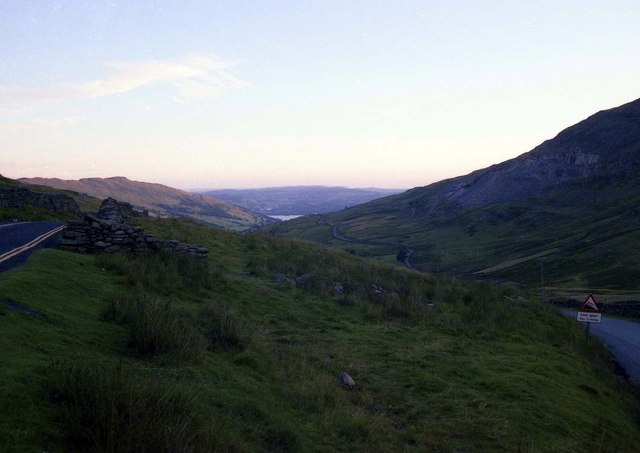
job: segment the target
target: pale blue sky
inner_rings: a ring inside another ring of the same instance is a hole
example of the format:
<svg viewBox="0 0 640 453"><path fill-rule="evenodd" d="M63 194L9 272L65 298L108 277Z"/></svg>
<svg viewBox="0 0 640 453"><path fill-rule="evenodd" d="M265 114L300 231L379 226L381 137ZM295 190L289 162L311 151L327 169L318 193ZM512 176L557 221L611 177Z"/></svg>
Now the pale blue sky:
<svg viewBox="0 0 640 453"><path fill-rule="evenodd" d="M31 176L70 178L119 175L181 187L254 187L301 184L394 187L414 187L471 171L521 154L586 116L640 97L640 2L636 1L287 1L17 1L0 0L0 173L10 177Z"/></svg>

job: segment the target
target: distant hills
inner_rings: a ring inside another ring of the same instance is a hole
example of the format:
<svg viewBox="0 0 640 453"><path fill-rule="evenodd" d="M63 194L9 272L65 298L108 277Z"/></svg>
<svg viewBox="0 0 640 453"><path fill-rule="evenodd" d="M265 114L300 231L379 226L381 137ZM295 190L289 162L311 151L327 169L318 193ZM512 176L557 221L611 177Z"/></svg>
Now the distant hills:
<svg viewBox="0 0 640 453"><path fill-rule="evenodd" d="M112 177L108 178L85 178L78 180L65 180L54 178L22 178L18 181L25 183L34 184L83 193L102 199L112 197L120 201L128 202L140 209L147 210L153 215L164 217L185 217L195 219L212 225L242 230L273 222L270 218L250 211L241 207L232 205L210 196L190 193L160 184L132 181L124 177Z"/></svg>
<svg viewBox="0 0 640 453"><path fill-rule="evenodd" d="M521 156L467 175L442 181L328 215L300 219L273 227L272 231L284 236L299 237L328 243L385 260L394 260L399 248L340 242L330 235L334 226L345 237L384 243L405 244L415 250L410 261L424 271L498 280L512 280L533 285L540 280L540 260L544 258L545 284L576 288L611 288L635 290L640 288L640 182L640 99L616 108L599 112L562 132Z"/></svg>
<svg viewBox="0 0 640 453"><path fill-rule="evenodd" d="M292 186L255 189L231 189L203 190L198 192L216 197L227 202L241 206L247 209L267 215L303 215L324 213L341 210L348 207L360 204L389 195L401 192L401 190L391 189L379 189L375 188L359 189L340 187L312 186Z"/></svg>

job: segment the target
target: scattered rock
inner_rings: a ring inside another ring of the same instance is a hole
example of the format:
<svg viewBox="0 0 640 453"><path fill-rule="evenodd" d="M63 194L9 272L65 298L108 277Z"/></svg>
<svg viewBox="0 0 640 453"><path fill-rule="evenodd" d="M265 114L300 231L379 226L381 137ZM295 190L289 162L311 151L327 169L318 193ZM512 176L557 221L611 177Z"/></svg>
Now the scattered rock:
<svg viewBox="0 0 640 453"><path fill-rule="evenodd" d="M342 372L339 376L337 380L338 385L340 385L343 389L347 390L351 390L356 386L355 382L351 376L345 372Z"/></svg>
<svg viewBox="0 0 640 453"><path fill-rule="evenodd" d="M296 281L293 279L289 278L282 274L276 274L274 277L274 281L277 283L283 283L292 286L296 286Z"/></svg>

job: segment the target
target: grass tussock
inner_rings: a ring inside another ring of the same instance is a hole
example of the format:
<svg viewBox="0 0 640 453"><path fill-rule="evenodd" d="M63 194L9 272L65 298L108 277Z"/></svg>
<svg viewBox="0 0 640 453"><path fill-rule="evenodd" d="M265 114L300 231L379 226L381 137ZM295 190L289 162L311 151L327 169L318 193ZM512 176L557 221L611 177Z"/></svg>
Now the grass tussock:
<svg viewBox="0 0 640 453"><path fill-rule="evenodd" d="M47 373L47 390L58 412L69 450L109 452L183 452L202 451L203 441L200 428L194 416L196 409L194 400L166 380L148 379L143 382L136 378L135 373L120 366L97 366L85 363L76 364L58 363L51 366Z"/></svg>
<svg viewBox="0 0 640 453"><path fill-rule="evenodd" d="M139 292L132 295L113 295L107 299L102 315L103 320L116 322L128 326L129 330L129 345L138 355L147 356L158 354L168 354L173 358L179 361L197 360L205 352L205 345L204 338L197 329L195 319L191 312L185 307L173 304L166 300L160 300Z"/></svg>
<svg viewBox="0 0 640 453"><path fill-rule="evenodd" d="M210 303L202 307L199 312L199 322L207 340L209 349L221 348L226 351L237 350L243 350L248 346L252 339L252 334L249 328L241 318L227 309L220 308L215 305Z"/></svg>
<svg viewBox="0 0 640 453"><path fill-rule="evenodd" d="M120 253L98 255L96 259L98 265L109 271L115 272L125 277L128 284L134 287L164 294L189 293L204 289L210 289L216 285L221 285L224 280L224 272L222 268L209 269L207 264L192 256L178 254L167 251L160 252L137 257Z"/></svg>

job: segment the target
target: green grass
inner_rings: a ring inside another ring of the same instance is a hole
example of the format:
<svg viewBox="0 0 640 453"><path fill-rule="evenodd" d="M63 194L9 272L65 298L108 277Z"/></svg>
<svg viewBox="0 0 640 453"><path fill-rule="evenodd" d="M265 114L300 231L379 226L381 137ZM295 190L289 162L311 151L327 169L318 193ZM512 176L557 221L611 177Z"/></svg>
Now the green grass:
<svg viewBox="0 0 640 453"><path fill-rule="evenodd" d="M536 287L540 282L539 257L545 257L545 281L549 286L597 288L634 291L636 300L640 300L640 255L629 252L640 239L637 208L640 198L637 180L616 188L616 182L595 179L585 186L576 182L525 200L495 204L476 209L460 209L430 197L428 188L413 190L401 195L362 205L348 210L321 216L310 216L270 226L266 230L281 237L305 239L345 250L353 250L359 255L391 263L399 248L341 242L331 237L332 225L339 226L341 234L356 239L405 244L416 250L410 261L418 268L426 272L495 281L513 281L529 287ZM434 203L437 209L428 209Z"/></svg>
<svg viewBox="0 0 640 453"><path fill-rule="evenodd" d="M208 442L202 434L198 421L194 419L195 405L191 396L163 377L159 379L153 376L142 380L138 375L145 374L145 370L128 369L121 366L97 366L89 362L75 363L55 363L47 371L46 385L52 405L59 410L57 421L66 433L65 444L68 449L114 452L165 451L184 452L196 451Z"/></svg>
<svg viewBox="0 0 640 453"><path fill-rule="evenodd" d="M633 389L613 375L607 350L593 342L586 348L583 331L552 308L525 299L514 289L417 274L299 241L285 241L262 235L241 235L176 220L156 221L145 219L141 221L152 234L207 246L211 254L207 269L180 265L170 257L91 257L51 249L34 253L25 266L0 275L0 408L0 451L66 451L71 450L134 451L145 445L149 451L413 451L636 451L640 448L637 400ZM13 311L1 302L8 299L38 311L40 318ZM347 392L335 383L340 372L348 372L356 382L356 389ZM296 281L295 285L275 281L276 273ZM335 292L336 281L346 289ZM373 284L385 291L377 295Z"/></svg>
<svg viewBox="0 0 640 453"><path fill-rule="evenodd" d="M188 361L200 358L205 350L205 343L204 338L196 329L196 319L191 312L181 305L174 304L167 300L160 300L152 298L145 294L136 293L132 296L114 295L109 297L102 315L102 319L126 325L129 330L129 337L128 346L141 356L149 356L159 354L167 354L177 361Z"/></svg>

